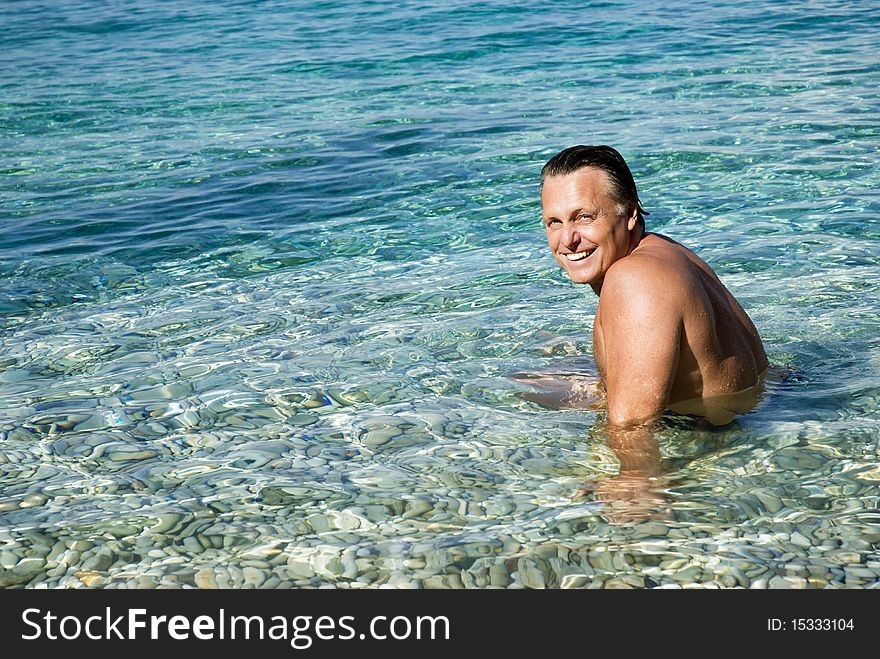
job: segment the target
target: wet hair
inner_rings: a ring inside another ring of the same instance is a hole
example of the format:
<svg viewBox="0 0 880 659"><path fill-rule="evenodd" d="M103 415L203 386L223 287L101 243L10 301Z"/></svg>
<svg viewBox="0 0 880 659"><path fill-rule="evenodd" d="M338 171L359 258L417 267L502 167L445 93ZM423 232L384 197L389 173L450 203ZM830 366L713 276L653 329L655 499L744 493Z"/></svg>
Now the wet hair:
<svg viewBox="0 0 880 659"><path fill-rule="evenodd" d="M603 145L594 146L576 145L563 150L548 161L541 170L541 186L548 177L568 175L586 167L593 167L605 171L611 184L611 192L615 199L623 208L624 213L635 205L638 215L638 221L644 230L644 215L650 215L641 206L633 176L625 161L618 151L609 146Z"/></svg>

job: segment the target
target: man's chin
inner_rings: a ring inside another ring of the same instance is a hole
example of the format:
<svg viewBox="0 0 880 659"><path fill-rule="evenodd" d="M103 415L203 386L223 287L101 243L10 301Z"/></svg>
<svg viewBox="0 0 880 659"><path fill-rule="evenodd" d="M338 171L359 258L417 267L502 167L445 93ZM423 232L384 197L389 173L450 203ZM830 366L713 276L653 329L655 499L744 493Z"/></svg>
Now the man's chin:
<svg viewBox="0 0 880 659"><path fill-rule="evenodd" d="M589 284L593 283L594 278L591 273L583 272L584 273L577 272L567 271L569 278L572 283L579 284Z"/></svg>

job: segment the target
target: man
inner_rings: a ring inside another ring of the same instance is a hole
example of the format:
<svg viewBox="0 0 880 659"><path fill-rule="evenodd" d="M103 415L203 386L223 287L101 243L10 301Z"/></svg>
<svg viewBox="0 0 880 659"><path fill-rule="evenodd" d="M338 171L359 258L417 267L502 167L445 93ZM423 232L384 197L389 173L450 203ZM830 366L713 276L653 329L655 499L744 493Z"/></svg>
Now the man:
<svg viewBox="0 0 880 659"><path fill-rule="evenodd" d="M717 425L729 423L736 414L747 412L757 400L768 363L759 335L749 317L707 264L683 246L664 236L647 232L633 176L620 154L609 146L574 146L555 155L541 170L541 194L546 235L553 255L574 283L590 285L599 298L593 333L594 354L607 401L610 443L621 461L621 475L648 477L659 473L659 448L645 429L666 410L705 417Z"/></svg>

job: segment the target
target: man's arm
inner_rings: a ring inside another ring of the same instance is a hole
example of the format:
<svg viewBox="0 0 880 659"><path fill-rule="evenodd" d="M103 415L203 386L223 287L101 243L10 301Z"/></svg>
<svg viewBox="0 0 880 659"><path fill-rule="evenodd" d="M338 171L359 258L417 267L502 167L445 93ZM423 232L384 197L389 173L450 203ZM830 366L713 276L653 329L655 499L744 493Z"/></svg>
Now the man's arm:
<svg viewBox="0 0 880 659"><path fill-rule="evenodd" d="M682 289L679 282L665 272L662 265L646 259L638 259L632 262L618 262L606 276L599 303L602 327L602 343L609 422L612 427L627 428L651 422L662 414L668 403L678 366L682 326Z"/></svg>
<svg viewBox="0 0 880 659"><path fill-rule="evenodd" d="M608 444L620 462L620 474L583 489L582 494L592 488L600 500L651 501L653 506L647 510L639 508L610 514L609 521L637 521L649 518L657 512L652 509L663 496L656 491L662 469L659 444L652 430L653 423L666 408L677 371L682 327L681 300L675 299L682 291L658 265L649 261L618 262L606 276L600 298L601 336L608 414Z"/></svg>

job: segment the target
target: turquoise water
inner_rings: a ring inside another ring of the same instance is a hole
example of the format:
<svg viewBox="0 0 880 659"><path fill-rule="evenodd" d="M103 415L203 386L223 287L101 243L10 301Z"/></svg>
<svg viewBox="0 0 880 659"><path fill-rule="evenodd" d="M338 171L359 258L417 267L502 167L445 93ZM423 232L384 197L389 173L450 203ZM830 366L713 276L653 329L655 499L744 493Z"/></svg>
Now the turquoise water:
<svg viewBox="0 0 880 659"><path fill-rule="evenodd" d="M880 8L872 1L655 3L406 2L143 2L8 2L0 5L0 508L0 585L36 587L254 586L259 587L876 587L879 582L880 242L877 149L880 144ZM787 386L772 386L758 410L717 431L670 419L660 435L669 470L662 498L644 521L620 523L602 500L573 497L583 482L615 475L618 462L605 444L601 412L547 409L528 401L512 373L589 371L594 295L565 281L543 242L537 184L541 164L561 148L578 143L615 145L633 168L651 229L687 244L710 264L754 319L773 363L798 370Z"/></svg>

